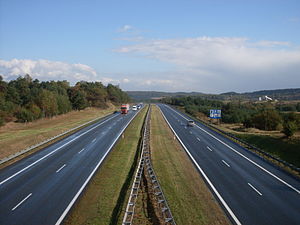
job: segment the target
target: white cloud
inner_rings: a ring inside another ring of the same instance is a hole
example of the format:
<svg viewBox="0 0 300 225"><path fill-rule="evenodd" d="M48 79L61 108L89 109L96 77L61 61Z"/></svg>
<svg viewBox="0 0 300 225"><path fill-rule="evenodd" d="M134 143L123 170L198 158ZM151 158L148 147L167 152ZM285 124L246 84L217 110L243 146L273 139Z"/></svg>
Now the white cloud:
<svg viewBox="0 0 300 225"><path fill-rule="evenodd" d="M14 79L19 76L27 74L31 75L34 79L45 80L67 80L73 83L83 80L88 81L92 81L99 80L99 76L95 70L89 66L82 64L71 64L63 62L56 61L42 60L17 59L13 59L9 61L4 60L0 60L0 73L5 80L9 80Z"/></svg>
<svg viewBox="0 0 300 225"><path fill-rule="evenodd" d="M134 28L130 25L126 25L122 26L122 27L118 29L118 32L126 32L133 29Z"/></svg>
<svg viewBox="0 0 300 225"><path fill-rule="evenodd" d="M269 41L266 40L257 42L253 42L246 38L238 37L199 37L197 38L157 40L149 40L136 44L125 46L115 50L117 52L131 54L172 64L177 66L177 71L173 74L172 83L165 82L164 87L168 89L174 86L174 91L180 87L184 88L180 90L190 90L219 92L233 90L237 91L275 88L294 87L300 84L300 78L299 74L300 68L300 50L296 48L289 42ZM159 80L170 80L160 76ZM145 85L152 83L148 81Z"/></svg>

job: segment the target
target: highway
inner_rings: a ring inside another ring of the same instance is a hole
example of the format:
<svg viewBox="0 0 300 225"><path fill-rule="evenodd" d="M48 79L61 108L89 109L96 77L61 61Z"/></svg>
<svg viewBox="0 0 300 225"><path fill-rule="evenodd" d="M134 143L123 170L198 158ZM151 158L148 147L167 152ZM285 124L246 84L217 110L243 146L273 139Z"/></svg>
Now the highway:
<svg viewBox="0 0 300 225"><path fill-rule="evenodd" d="M173 130L189 156L230 219L235 224L264 225L293 225L300 224L300 181L238 145L221 135L215 132L197 121L195 127L186 127L187 121L191 118L167 105L158 104L166 120Z"/></svg>
<svg viewBox="0 0 300 225"><path fill-rule="evenodd" d="M127 115L121 115L120 113L112 114L93 124L27 157L0 171L0 225L25 225L60 224L84 188L113 146L126 127L138 113L130 110Z"/></svg>

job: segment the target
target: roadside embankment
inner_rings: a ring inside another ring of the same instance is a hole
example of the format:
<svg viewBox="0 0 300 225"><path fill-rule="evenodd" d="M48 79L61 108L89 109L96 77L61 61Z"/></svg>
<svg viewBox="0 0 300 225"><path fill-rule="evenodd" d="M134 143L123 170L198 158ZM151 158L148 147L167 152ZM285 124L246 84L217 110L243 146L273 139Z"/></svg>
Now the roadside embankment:
<svg viewBox="0 0 300 225"><path fill-rule="evenodd" d="M66 114L61 115L51 118L46 118L37 120L33 122L27 123L19 123L11 122L0 128L0 143L1 147L0 152L0 159L7 157L31 146L35 145L55 136L67 131L80 125L88 122L96 118L100 118L105 116L113 112L117 108L113 105L110 105L110 107L106 109L88 108L84 110L78 111L73 111ZM36 148L29 152L16 159L17 160L40 149L41 148ZM41 146L44 147L48 144L50 144L53 142L50 142ZM15 161L13 158L12 162L7 163L11 163ZM58 139L53 140L57 141ZM72 131L75 132L76 130ZM66 134L69 135L70 133Z"/></svg>

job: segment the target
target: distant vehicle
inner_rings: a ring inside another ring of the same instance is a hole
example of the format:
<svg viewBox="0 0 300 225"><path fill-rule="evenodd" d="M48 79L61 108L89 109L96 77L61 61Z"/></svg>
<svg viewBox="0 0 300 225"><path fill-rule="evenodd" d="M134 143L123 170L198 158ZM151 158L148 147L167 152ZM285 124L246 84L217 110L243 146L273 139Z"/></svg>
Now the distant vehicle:
<svg viewBox="0 0 300 225"><path fill-rule="evenodd" d="M132 110L135 111L137 110L137 106L135 104L133 107L132 105Z"/></svg>
<svg viewBox="0 0 300 225"><path fill-rule="evenodd" d="M115 114L119 113L119 111L115 110L117 111L112 112Z"/></svg>
<svg viewBox="0 0 300 225"><path fill-rule="evenodd" d="M129 104L122 104L121 107L121 114L127 114L129 110L130 106L129 108Z"/></svg>
<svg viewBox="0 0 300 225"><path fill-rule="evenodd" d="M187 120L187 126L192 127L196 124L195 123L193 120L189 120L188 122Z"/></svg>

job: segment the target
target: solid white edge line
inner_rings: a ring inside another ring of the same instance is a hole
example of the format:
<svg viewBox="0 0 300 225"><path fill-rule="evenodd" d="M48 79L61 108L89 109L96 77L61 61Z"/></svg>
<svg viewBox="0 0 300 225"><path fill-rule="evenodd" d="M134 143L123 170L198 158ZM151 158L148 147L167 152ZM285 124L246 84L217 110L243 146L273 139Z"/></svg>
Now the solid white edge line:
<svg viewBox="0 0 300 225"><path fill-rule="evenodd" d="M79 154L86 149L84 148L82 149L77 153Z"/></svg>
<svg viewBox="0 0 300 225"><path fill-rule="evenodd" d="M92 143L96 141L96 137L95 139L93 139Z"/></svg>
<svg viewBox="0 0 300 225"><path fill-rule="evenodd" d="M181 144L200 172L210 186L213 191L216 195L225 208L237 225L241 225L241 223L230 208L222 197L214 186L210 180L199 165L198 164L191 154L187 148L183 143L169 122L160 108L161 107L158 107L160 110L165 120Z"/></svg>
<svg viewBox="0 0 300 225"><path fill-rule="evenodd" d="M77 199L88 183L101 164L102 162L106 157L109 152L110 152L114 145L120 137L124 131L128 126L132 120L137 116L140 111L137 111L139 112L135 114L121 131L118 135L117 137L108 149L104 155L96 166L92 172L89 176L76 194L71 201L60 217L55 224L55 225L59 225L63 220L64 218L67 214Z"/></svg>
<svg viewBox="0 0 300 225"><path fill-rule="evenodd" d="M230 166L226 161L222 160L222 161L227 167L231 167Z"/></svg>
<svg viewBox="0 0 300 225"><path fill-rule="evenodd" d="M57 170L56 171L57 174L59 172L67 165L65 164L62 166Z"/></svg>
<svg viewBox="0 0 300 225"><path fill-rule="evenodd" d="M1 185L14 177L31 167L39 162L44 159L51 155L57 151L70 143L94 129L106 122L112 119L118 115L115 115L105 120L99 124L86 131L78 136L71 140L59 147L54 150L46 155L39 159L22 169L10 176L4 180L0 182L0 186Z"/></svg>
<svg viewBox="0 0 300 225"><path fill-rule="evenodd" d="M262 193L257 190L254 186L249 183L247 184L256 192L261 196L262 196Z"/></svg>
<svg viewBox="0 0 300 225"><path fill-rule="evenodd" d="M33 194L31 193L21 201L13 208L12 209L11 211L13 211L17 208L25 201Z"/></svg>
<svg viewBox="0 0 300 225"><path fill-rule="evenodd" d="M213 150L209 147L207 145L207 149L212 152Z"/></svg>
<svg viewBox="0 0 300 225"><path fill-rule="evenodd" d="M299 194L300 194L300 190L299 190L288 183L277 176L266 169L242 154L242 153L239 152L232 147L227 144L213 135L208 132L202 128L200 127L196 124L196 126L204 132L206 133L233 151L239 155L253 164L268 174L276 179L290 188ZM171 109L179 115L185 119L188 120L188 119L179 113L175 111L175 110L168 106L167 107Z"/></svg>

